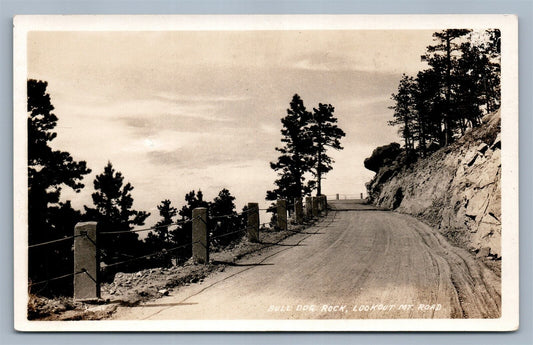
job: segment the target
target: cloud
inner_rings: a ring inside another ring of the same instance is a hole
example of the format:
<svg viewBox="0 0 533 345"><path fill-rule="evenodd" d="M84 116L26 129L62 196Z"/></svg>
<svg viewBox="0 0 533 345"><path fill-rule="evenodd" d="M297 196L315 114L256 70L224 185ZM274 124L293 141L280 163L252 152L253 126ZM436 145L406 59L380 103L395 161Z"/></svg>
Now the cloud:
<svg viewBox="0 0 533 345"><path fill-rule="evenodd" d="M181 206L185 192L200 188L213 197L223 187L228 187L240 202L263 201L266 190L271 188L277 174L268 165L280 154L273 149L280 144L280 119L286 115L292 96L299 93L309 111L319 103L332 103L340 126L348 134L342 141L345 150L333 153L337 163L323 185L331 192L363 186L371 172L361 171L361 164L375 146L397 140L396 129L385 124L392 114L387 107L403 72L410 73L421 67L419 59L432 33L369 31L267 31L263 32L73 32L29 34L28 71L30 77L48 80L50 94L58 116L58 138L53 142L58 149L67 150L78 160L84 160L98 174L109 159L135 187L134 196L139 209L151 209L165 197ZM71 197L90 201L92 177L87 179L87 189Z"/></svg>
<svg viewBox="0 0 533 345"><path fill-rule="evenodd" d="M297 61L292 65L294 68L307 70L324 71L334 71L357 70L350 61L344 58L331 56L326 53L318 55L316 54L303 59Z"/></svg>
<svg viewBox="0 0 533 345"><path fill-rule="evenodd" d="M261 140L257 140L253 137L240 136L230 135L220 135L216 136L206 135L198 135L195 133L187 137L180 138L179 142L172 144L167 141L165 145L158 145L159 149L155 149L145 150L145 153L151 163L161 166L168 166L174 169L185 169L189 170L202 169L213 166L222 165L241 166L246 162L252 160L261 160L267 163L275 158L276 153L272 147L266 147Z"/></svg>
<svg viewBox="0 0 533 345"><path fill-rule="evenodd" d="M161 92L155 95L155 96L162 99L174 102L209 102L235 102L248 100L250 98L240 95L200 95L196 94L190 95L179 94L175 94L167 92Z"/></svg>

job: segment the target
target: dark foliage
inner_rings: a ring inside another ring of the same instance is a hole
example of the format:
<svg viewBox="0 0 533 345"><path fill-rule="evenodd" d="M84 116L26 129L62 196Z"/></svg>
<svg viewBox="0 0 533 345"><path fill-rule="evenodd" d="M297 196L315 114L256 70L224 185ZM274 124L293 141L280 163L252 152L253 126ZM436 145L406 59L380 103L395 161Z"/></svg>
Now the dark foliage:
<svg viewBox="0 0 533 345"><path fill-rule="evenodd" d="M58 118L53 112L54 108L47 90L47 82L29 79L27 83L28 139L28 240L30 245L49 241L73 235L73 227L80 217L79 212L72 209L70 202L60 203L61 187L66 186L78 192L85 186L81 183L82 177L91 172L84 161L75 161L69 153L64 151L54 150L48 145L58 135L53 131L57 124ZM72 273L72 241L64 241L40 247L29 248L28 259L28 271L30 281L35 283L66 274ZM45 295L66 294L71 293L71 287L64 280L60 282L54 281L34 286L31 291Z"/></svg>
<svg viewBox="0 0 533 345"><path fill-rule="evenodd" d="M216 247L224 247L240 239L244 236L245 232L240 230L246 229L246 214L237 215L234 202L235 198L227 189L222 189L210 205L209 210L209 218L210 216L209 227L211 244Z"/></svg>
<svg viewBox="0 0 533 345"><path fill-rule="evenodd" d="M318 108L314 108L312 123L309 129L311 133L313 144L315 158L312 172L316 179L317 195L322 195L321 182L323 175L332 170L333 159L327 155L328 147L337 150L342 150L343 148L340 144L340 139L345 136L345 132L336 125L338 119L333 115L334 107L330 104L325 104L319 103Z"/></svg>
<svg viewBox="0 0 533 345"><path fill-rule="evenodd" d="M273 201L279 199L285 199L289 210L293 209L295 199L299 199L310 194L316 188L317 194L321 194L321 182L324 175L332 169L333 159L326 153L329 148L341 150L340 139L346 134L336 125L337 120L333 115L334 109L333 105L320 103L318 107L313 109L313 113L307 111L302 100L299 95L295 94L285 117L281 119L283 126L281 131L283 147L275 149L281 153L277 161L270 164L272 169L278 172L278 179L274 182L277 188L267 192L266 199ZM275 203L269 207L269 212L275 212ZM309 179L312 175L316 179Z"/></svg>
<svg viewBox="0 0 533 345"><path fill-rule="evenodd" d="M177 215L177 209L171 206L171 201L167 199L160 202L162 203L157 206L159 213L162 218L155 226L153 231L149 232L145 242L147 247L147 251L151 253L159 251L163 252L157 263L151 263L155 266L170 266L172 263L171 259L173 254L169 251L174 245L170 232L170 227L174 222L173 218Z"/></svg>
<svg viewBox="0 0 533 345"><path fill-rule="evenodd" d="M266 199L273 201L280 198L286 199L291 206L295 198L299 198L310 193L315 186L314 182L306 180L305 173L310 171L314 165L315 158L312 133L309 129L313 118L312 114L307 111L302 100L298 94L294 94L290 106L285 117L281 119L283 126L281 131L283 147L276 147L276 151L281 153L277 161L270 163L271 168L278 173L278 179L274 182L277 188L267 192Z"/></svg>
<svg viewBox="0 0 533 345"><path fill-rule="evenodd" d="M418 155L424 156L439 147L447 146L463 135L470 128L482 125L482 116L499 108L500 102L500 30L487 30L484 34L487 39L475 40L472 31L467 29L448 29L433 34L435 44L429 46L421 59L428 62L429 69L419 72L415 78L403 75L398 87L398 92L392 95L395 105L390 108L394 110L394 119L388 124L400 127L399 132L403 139L406 151L416 151Z"/></svg>
<svg viewBox="0 0 533 345"><path fill-rule="evenodd" d="M102 262L106 264L112 264L131 259L144 253L144 249L137 233L131 231L135 226L144 225L144 221L150 214L144 211L133 210L133 198L130 192L135 188L129 183L124 184L124 178L120 172L114 170L112 165L109 161L101 174L96 176L94 183L94 188L96 192L92 194L94 208L85 206L85 219L98 222L98 244ZM139 269L140 261L131 261L120 266L120 270L125 271ZM115 235L109 232L122 232Z"/></svg>

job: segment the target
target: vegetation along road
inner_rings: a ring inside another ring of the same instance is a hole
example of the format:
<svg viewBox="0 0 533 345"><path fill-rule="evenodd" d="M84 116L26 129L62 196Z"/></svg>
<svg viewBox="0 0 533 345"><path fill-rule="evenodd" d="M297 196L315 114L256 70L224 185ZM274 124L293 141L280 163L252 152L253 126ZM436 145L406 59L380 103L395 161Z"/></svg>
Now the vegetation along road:
<svg viewBox="0 0 533 345"><path fill-rule="evenodd" d="M435 230L409 216L376 209L356 202L336 201L330 203L334 209L320 222L298 234L288 238L277 246L241 260L223 272L217 272L200 283L179 288L170 295L133 307L120 307L114 315L113 319L324 319L333 318L359 319L394 318L496 318L500 316L500 278L466 251L451 245Z"/></svg>

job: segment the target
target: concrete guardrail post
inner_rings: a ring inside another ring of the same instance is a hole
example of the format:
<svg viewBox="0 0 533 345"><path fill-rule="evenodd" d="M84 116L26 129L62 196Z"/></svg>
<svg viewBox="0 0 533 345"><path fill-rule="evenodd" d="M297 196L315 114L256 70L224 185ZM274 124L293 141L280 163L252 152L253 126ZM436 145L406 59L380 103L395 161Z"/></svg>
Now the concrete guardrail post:
<svg viewBox="0 0 533 345"><path fill-rule="evenodd" d="M302 200L301 198L297 198L295 201L294 209L295 213L295 219L297 224L302 224L303 222L304 215L303 214L303 209Z"/></svg>
<svg viewBox="0 0 533 345"><path fill-rule="evenodd" d="M322 195L322 199L323 209L324 214L327 216L328 212L327 203L327 197L326 195Z"/></svg>
<svg viewBox="0 0 533 345"><path fill-rule="evenodd" d="M307 196L306 198L305 196L305 216L308 220L309 219L313 218L312 207L312 198L311 196Z"/></svg>
<svg viewBox="0 0 533 345"><path fill-rule="evenodd" d="M319 214L318 207L318 198L316 197L312 197L312 215L314 218L318 218Z"/></svg>
<svg viewBox="0 0 533 345"><path fill-rule="evenodd" d="M100 298L100 286L98 270L99 268L99 259L97 253L97 222L82 222L76 224L74 230L74 280L73 284L74 288L74 292L73 296L75 300L92 300Z"/></svg>
<svg viewBox="0 0 533 345"><path fill-rule="evenodd" d="M360 199L363 199L363 193L360 193Z"/></svg>
<svg viewBox="0 0 533 345"><path fill-rule="evenodd" d="M259 226L260 222L259 213L259 208L258 203L248 203L247 218L247 235L250 242L259 242Z"/></svg>
<svg viewBox="0 0 533 345"><path fill-rule="evenodd" d="M283 230L287 230L287 224L288 226L287 219L287 204L286 200L282 199L278 199L277 202L277 225L278 229Z"/></svg>
<svg viewBox="0 0 533 345"><path fill-rule="evenodd" d="M193 260L198 263L202 263L205 264L209 263L209 237L207 229L207 208L204 207L194 208L192 214L192 246Z"/></svg>
<svg viewBox="0 0 533 345"><path fill-rule="evenodd" d="M323 216L322 215L324 211L324 204L323 195L319 195L318 197L317 195L317 200L318 214L319 216Z"/></svg>
<svg viewBox="0 0 533 345"><path fill-rule="evenodd" d="M339 195L337 192L336 196L336 200L339 200Z"/></svg>

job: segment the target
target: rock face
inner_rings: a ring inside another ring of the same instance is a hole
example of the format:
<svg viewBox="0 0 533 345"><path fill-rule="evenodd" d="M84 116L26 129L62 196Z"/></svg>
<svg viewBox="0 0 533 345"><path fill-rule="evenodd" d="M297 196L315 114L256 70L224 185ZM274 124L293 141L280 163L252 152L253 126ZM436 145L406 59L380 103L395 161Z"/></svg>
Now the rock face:
<svg viewBox="0 0 533 345"><path fill-rule="evenodd" d="M485 116L482 127L471 130L455 143L436 152L430 156L407 167L399 168L394 165L382 167L367 186L371 201L376 205L420 217L433 226L455 243L476 252L480 256L496 259L501 257L501 164L500 115L499 111Z"/></svg>

